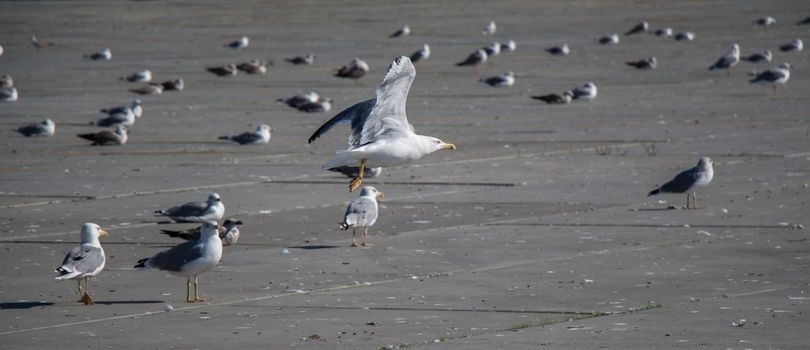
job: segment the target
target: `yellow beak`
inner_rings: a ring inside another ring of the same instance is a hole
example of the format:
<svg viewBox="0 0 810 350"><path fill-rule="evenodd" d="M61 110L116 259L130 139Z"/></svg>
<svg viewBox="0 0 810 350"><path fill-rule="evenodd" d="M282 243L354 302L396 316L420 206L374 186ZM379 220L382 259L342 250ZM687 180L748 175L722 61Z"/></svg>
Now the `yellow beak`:
<svg viewBox="0 0 810 350"><path fill-rule="evenodd" d="M99 236L101 237L105 237L108 236L108 232L104 230L100 230L99 232Z"/></svg>
<svg viewBox="0 0 810 350"><path fill-rule="evenodd" d="M457 147L453 144L448 144L446 143L442 145L442 148L445 149L455 150L456 148Z"/></svg>
<svg viewBox="0 0 810 350"><path fill-rule="evenodd" d="M379 199L383 199L384 197L384 193L382 192L377 192L377 198Z"/></svg>

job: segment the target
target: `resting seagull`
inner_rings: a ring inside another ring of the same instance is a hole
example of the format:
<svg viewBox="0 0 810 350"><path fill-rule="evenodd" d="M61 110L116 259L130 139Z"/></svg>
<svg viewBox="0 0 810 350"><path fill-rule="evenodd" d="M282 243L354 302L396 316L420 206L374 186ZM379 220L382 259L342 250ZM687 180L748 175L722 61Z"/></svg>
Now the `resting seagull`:
<svg viewBox="0 0 810 350"><path fill-rule="evenodd" d="M497 25L494 21L490 21L484 28L482 31L482 35L490 37L494 35L497 29Z"/></svg>
<svg viewBox="0 0 810 350"><path fill-rule="evenodd" d="M247 47L249 44L249 39L247 36L243 36L239 38L240 39L234 41L224 45L226 46L224 47L234 48L232 49L240 50Z"/></svg>
<svg viewBox="0 0 810 350"><path fill-rule="evenodd" d="M309 92L307 93L295 95L289 98L283 99L277 99L277 101L282 102L293 108L297 108L308 103L312 103L317 102L320 98L319 94L315 92Z"/></svg>
<svg viewBox="0 0 810 350"><path fill-rule="evenodd" d="M127 108L119 113L114 113L108 114L108 116L95 121L90 124L105 127L117 126L118 125L130 126L134 125L136 118L134 114L131 109Z"/></svg>
<svg viewBox="0 0 810 350"><path fill-rule="evenodd" d="M206 202L189 202L182 205L173 207L168 209L155 211L156 216L164 216L168 217L174 221L180 223L203 222L211 220L217 222L221 220L224 215L225 208L218 193L210 193Z"/></svg>
<svg viewBox="0 0 810 350"><path fill-rule="evenodd" d="M363 228L363 240L360 246L367 246L366 240L369 227L373 226L378 217L378 206L377 199L383 198L383 193L379 191L373 186L363 186L359 197L350 202L344 215L343 222L339 223L342 230L352 229L353 234L351 247L357 247L356 236L356 232L357 228Z"/></svg>
<svg viewBox="0 0 810 350"><path fill-rule="evenodd" d="M395 32L388 36L390 38L404 37L410 35L411 31L410 27L407 24Z"/></svg>
<svg viewBox="0 0 810 350"><path fill-rule="evenodd" d="M483 63L487 61L488 55L485 50L479 48L478 50L469 55L465 60L456 64L456 66L476 66Z"/></svg>
<svg viewBox="0 0 810 350"><path fill-rule="evenodd" d="M682 32L676 33L673 38L677 41L693 41L695 38L695 34L692 32L686 31L687 32Z"/></svg>
<svg viewBox="0 0 810 350"><path fill-rule="evenodd" d="M649 192L648 196L655 195L661 193L680 193L689 192L687 196L687 209L697 209L697 204L694 190L696 187L708 185L712 181L713 175L713 163L709 157L702 157L696 166L680 173L673 179L654 190ZM690 207L691 203L695 205Z"/></svg>
<svg viewBox="0 0 810 350"><path fill-rule="evenodd" d="M17 128L16 131L23 135L27 137L36 136L50 136L54 135L55 131L55 123L50 119L46 119L39 123L25 125Z"/></svg>
<svg viewBox="0 0 810 350"><path fill-rule="evenodd" d="M627 36L644 32L648 31L649 27L649 25L647 21L643 21L638 24L629 30L625 33L625 36Z"/></svg>
<svg viewBox="0 0 810 350"><path fill-rule="evenodd" d="M545 49L547 52L553 55L559 55L564 56L569 55L570 51L568 44L562 44L564 45L550 47Z"/></svg>
<svg viewBox="0 0 810 350"><path fill-rule="evenodd" d="M618 44L620 41L618 34L613 33L600 37L598 40L599 43L604 45L613 44Z"/></svg>
<svg viewBox="0 0 810 350"><path fill-rule="evenodd" d="M788 43L784 44L779 47L781 51L785 52L798 51L802 51L803 49L803 43L801 39L794 39L794 40Z"/></svg>
<svg viewBox="0 0 810 350"><path fill-rule="evenodd" d="M92 146L121 145L124 145L128 139L127 128L120 124L116 126L115 131L106 130L94 133L86 133L76 135L79 137L87 140L92 141Z"/></svg>
<svg viewBox="0 0 810 350"><path fill-rule="evenodd" d="M137 118L141 117L143 112L142 101L139 99L135 99L130 106L120 106L102 109L101 108L100 112L110 115L122 114L131 113Z"/></svg>
<svg viewBox="0 0 810 350"><path fill-rule="evenodd" d="M569 90L559 94L551 94L535 96L531 96L532 99L542 100L548 104L569 104L572 100L573 92Z"/></svg>
<svg viewBox="0 0 810 350"><path fill-rule="evenodd" d="M206 299L199 297L198 275L214 268L222 258L223 245L218 233L217 221L203 221L200 229L201 234L199 239L182 243L168 250L158 253L152 257L139 260L134 268L151 268L168 271L173 274L187 278L187 302L200 302ZM191 297L192 276L193 280L194 298Z"/></svg>
<svg viewBox="0 0 810 350"><path fill-rule="evenodd" d="M0 87L0 102L14 102L18 100L18 91L16 87L10 86L6 87Z"/></svg>
<svg viewBox="0 0 810 350"><path fill-rule="evenodd" d="M150 82L152 79L152 72L149 70L144 70L125 76L124 76L119 79L123 81L134 82Z"/></svg>
<svg viewBox="0 0 810 350"><path fill-rule="evenodd" d="M81 233L81 240L80 244L67 253L60 267L54 269L59 275L54 278L57 280L76 280L78 284L78 291L82 298L78 301L87 305L91 305L95 304L89 294L89 281L91 277L95 276L102 271L105 265L105 253L99 242L99 237L109 235L106 231L102 230L100 226L94 223L86 223L82 226ZM85 286L82 290L81 282L83 278L85 282Z"/></svg>
<svg viewBox="0 0 810 350"><path fill-rule="evenodd" d="M313 64L315 59L315 55L312 53L310 53L304 56L298 56L291 58L285 58L286 61L291 63L295 65L300 65L304 64L309 65Z"/></svg>
<svg viewBox="0 0 810 350"><path fill-rule="evenodd" d="M504 87L513 86L515 82L515 75L512 71L508 71L500 75L480 79L480 81L490 86L495 87Z"/></svg>
<svg viewBox="0 0 810 350"><path fill-rule="evenodd" d="M765 50L764 52L758 53L754 53L746 57L740 59L753 63L766 62L771 62L773 56L771 51L769 50Z"/></svg>
<svg viewBox="0 0 810 350"><path fill-rule="evenodd" d="M728 52L723 56L718 59L713 65L709 67L709 70L721 69L725 69L730 73L729 69L734 66L738 64L740 60L740 49L739 45L735 43L732 46L729 52Z"/></svg>
<svg viewBox="0 0 810 350"><path fill-rule="evenodd" d="M763 72L759 73L752 73L753 77L749 82L751 83L768 84L772 84L775 95L776 93L777 85L785 85L790 78L790 73L791 65L788 63L782 63L776 68L767 70Z"/></svg>
<svg viewBox="0 0 810 350"><path fill-rule="evenodd" d="M421 61L426 60L429 58L431 53L430 48L428 44L423 44L423 48L415 52L410 55L410 58L413 64L415 64Z"/></svg>
<svg viewBox="0 0 810 350"><path fill-rule="evenodd" d="M571 90L573 94L573 99L580 99L589 101L595 99L598 93L596 85L592 82L589 82L584 85L580 87L577 87Z"/></svg>
<svg viewBox="0 0 810 350"><path fill-rule="evenodd" d="M369 65L363 60L359 58L355 58L347 65L343 66L336 71L335 76L343 78L350 78L356 81L366 75L370 70Z"/></svg>
<svg viewBox="0 0 810 350"><path fill-rule="evenodd" d="M310 113L321 113L328 112L331 108L331 104L332 100L328 98L318 97L317 101L309 102L305 103L297 107L298 110L303 112Z"/></svg>
<svg viewBox="0 0 810 350"><path fill-rule="evenodd" d="M657 66L657 61L655 57L654 56L643 60L633 61L629 61L625 63L628 65L634 67L638 69L655 69Z"/></svg>
<svg viewBox="0 0 810 350"><path fill-rule="evenodd" d="M226 140L235 142L241 145L260 144L266 144L270 141L272 128L265 124L262 124L257 127L255 131L251 132L245 132L237 135L223 136L218 137L221 140Z"/></svg>
<svg viewBox="0 0 810 350"><path fill-rule="evenodd" d="M335 156L323 165L323 169L330 169L342 166L359 166L359 172L349 185L349 191L353 191L361 185L365 167L384 167L399 166L418 159L427 154L443 149L455 149L455 145L446 143L437 138L416 134L410 129L406 114L406 105L408 93L416 74L415 68L408 57L402 56L392 62L383 80L376 89L376 98L360 102L344 110L317 129L308 140L309 144L338 124L350 124L352 131L349 137L349 147L345 150L338 151Z"/></svg>
<svg viewBox="0 0 810 350"><path fill-rule="evenodd" d="M112 56L111 51L108 47L103 50L92 54L85 55L84 57L91 60L110 60Z"/></svg>
<svg viewBox="0 0 810 350"><path fill-rule="evenodd" d="M222 225L217 229L223 246L229 246L236 243L238 240L241 232L237 226L244 223L240 220L229 218L224 221ZM180 231L160 230L162 234L165 234L171 237L175 237L191 241L200 239L201 235L201 227L196 227L192 229Z"/></svg>

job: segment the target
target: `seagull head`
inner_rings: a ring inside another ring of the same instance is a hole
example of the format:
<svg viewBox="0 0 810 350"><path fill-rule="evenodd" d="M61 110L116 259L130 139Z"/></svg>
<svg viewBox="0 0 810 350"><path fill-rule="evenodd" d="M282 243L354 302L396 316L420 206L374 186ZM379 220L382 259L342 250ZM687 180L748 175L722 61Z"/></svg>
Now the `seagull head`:
<svg viewBox="0 0 810 350"><path fill-rule="evenodd" d="M782 63L777 67L779 68L787 70L790 70L792 67L790 63L784 62L786 63Z"/></svg>
<svg viewBox="0 0 810 350"><path fill-rule="evenodd" d="M372 186L365 186L361 188L360 196L363 197L369 197L375 199L380 199L384 198L384 194L383 193Z"/></svg>
<svg viewBox="0 0 810 350"><path fill-rule="evenodd" d="M86 223L82 225L81 234L81 243L95 243L97 246L99 237L108 236L108 233L104 230L97 224L93 223Z"/></svg>
<svg viewBox="0 0 810 350"><path fill-rule="evenodd" d="M701 157L698 164L698 167L705 170L705 169L709 169L712 168L713 164L712 160L708 157Z"/></svg>
<svg viewBox="0 0 810 350"><path fill-rule="evenodd" d="M268 133L272 131L272 128L265 124L261 124L261 125L257 127L257 131L262 132L267 131Z"/></svg>
<svg viewBox="0 0 810 350"><path fill-rule="evenodd" d="M456 146L452 144L446 143L439 139L435 137L419 135L420 137L420 145L423 150L427 152L424 153L432 153L439 150L446 149L455 150Z"/></svg>
<svg viewBox="0 0 810 350"><path fill-rule="evenodd" d="M212 220L208 220L201 223L201 237L209 237L214 236L219 237L218 227L218 223L216 221Z"/></svg>
<svg viewBox="0 0 810 350"><path fill-rule="evenodd" d="M221 202L221 198L219 194L217 193L210 193L207 200L207 204L210 205L214 205L219 202Z"/></svg>
<svg viewBox="0 0 810 350"><path fill-rule="evenodd" d="M231 218L228 218L230 219L226 219L223 223L223 226L229 229L231 229L236 226L238 225L242 225L244 223L240 220L235 219Z"/></svg>

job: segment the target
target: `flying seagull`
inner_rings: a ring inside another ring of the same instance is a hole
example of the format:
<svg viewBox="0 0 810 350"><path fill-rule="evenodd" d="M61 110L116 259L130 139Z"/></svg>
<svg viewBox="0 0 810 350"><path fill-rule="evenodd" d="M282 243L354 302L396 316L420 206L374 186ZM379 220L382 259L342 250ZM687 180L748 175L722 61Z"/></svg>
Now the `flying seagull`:
<svg viewBox="0 0 810 350"><path fill-rule="evenodd" d="M351 247L358 247L356 240L356 232L357 228L363 228L363 240L360 246L367 246L367 238L368 228L374 225L378 217L378 205L377 200L383 198L383 193L379 191L373 186L363 186L358 197L350 202L345 212L343 221L340 224L340 229L345 230L351 228L353 234Z"/></svg>
<svg viewBox="0 0 810 350"><path fill-rule="evenodd" d="M695 194L696 187L708 185L712 181L713 175L713 163L709 157L702 157L696 166L680 173L673 179L648 193L648 197L654 195L661 193L680 193L689 192L687 196L687 209L697 209L697 204Z"/></svg>
<svg viewBox="0 0 810 350"><path fill-rule="evenodd" d="M360 102L344 110L318 128L307 141L312 142L338 124L350 124L352 131L349 137L349 147L345 150L338 151L335 156L322 166L324 170L344 166L359 166L358 176L353 179L349 185L349 190L353 191L361 185L365 167L388 167L402 165L420 158L425 155L443 149L455 149L455 145L446 143L435 137L417 135L410 129L406 114L407 95L416 74L415 68L407 56L402 56L395 59L388 69L383 80L376 89L376 98Z"/></svg>
<svg viewBox="0 0 810 350"><path fill-rule="evenodd" d="M91 277L95 276L103 270L105 265L105 253L99 242L99 237L109 235L100 226L94 223L86 223L82 226L80 244L67 253L63 260L62 265L54 270L59 274L54 278L57 280L76 280L78 284L78 292L82 299L78 300L86 305L91 305L95 304L89 294L89 281ZM85 280L85 286L83 290L81 280Z"/></svg>

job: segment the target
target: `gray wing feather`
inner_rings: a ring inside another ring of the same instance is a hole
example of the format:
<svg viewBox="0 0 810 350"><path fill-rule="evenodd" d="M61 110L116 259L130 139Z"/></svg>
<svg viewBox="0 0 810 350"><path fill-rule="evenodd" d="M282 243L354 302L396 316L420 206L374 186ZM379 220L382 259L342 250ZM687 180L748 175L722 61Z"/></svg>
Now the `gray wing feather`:
<svg viewBox="0 0 810 350"><path fill-rule="evenodd" d="M202 253L203 243L198 241L189 241L180 244L166 251L161 252L148 259L147 266L161 270L176 271L180 271L185 264L201 257Z"/></svg>
<svg viewBox="0 0 810 350"><path fill-rule="evenodd" d="M382 82L376 89L376 101L369 115L363 124L359 142L360 146L374 140L381 135L391 133L406 133L411 131L406 116L406 105L408 93L416 74L415 68L408 57L402 56L394 60L389 68Z"/></svg>
<svg viewBox="0 0 810 350"><path fill-rule="evenodd" d="M680 173L673 179L660 187L660 190L664 192L678 193L682 193L688 191L691 187L695 185L700 176L700 171L696 168L691 168Z"/></svg>
<svg viewBox="0 0 810 350"><path fill-rule="evenodd" d="M234 136L230 137L230 140L236 142L240 144L246 144L253 143L259 140L261 140L261 135L251 132L247 132Z"/></svg>
<svg viewBox="0 0 810 350"><path fill-rule="evenodd" d="M352 201L347 208L344 218L344 223L348 226L352 226L363 227L373 225L377 218L378 214L378 210L374 201L368 198L360 197Z"/></svg>
<svg viewBox="0 0 810 350"><path fill-rule="evenodd" d="M103 252L100 248L88 245L80 245L71 250L65 257L61 266L60 269L71 270L79 272L83 274L92 272L98 269L105 262L105 258Z"/></svg>
<svg viewBox="0 0 810 350"><path fill-rule="evenodd" d="M180 217L199 216L204 213L208 206L206 202L190 202L185 204L167 209L162 212L162 215L174 217Z"/></svg>

